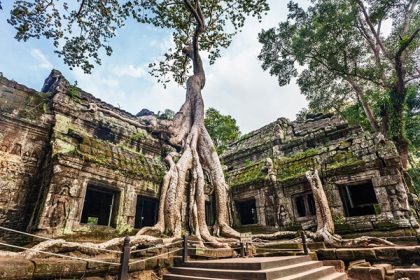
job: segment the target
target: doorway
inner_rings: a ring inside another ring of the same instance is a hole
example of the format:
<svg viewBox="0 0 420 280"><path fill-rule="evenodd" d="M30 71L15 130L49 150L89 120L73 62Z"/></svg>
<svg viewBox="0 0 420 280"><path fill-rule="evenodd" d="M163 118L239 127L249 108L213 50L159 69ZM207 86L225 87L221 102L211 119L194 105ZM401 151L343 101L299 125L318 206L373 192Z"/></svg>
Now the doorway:
<svg viewBox="0 0 420 280"><path fill-rule="evenodd" d="M141 196L137 196L137 200L135 220L135 228L140 228L148 226L153 226L155 225L157 221L158 211L158 207L159 203L158 199L147 197Z"/></svg>
<svg viewBox="0 0 420 280"><path fill-rule="evenodd" d="M258 223L256 207L256 203L255 199L250 199L252 200L241 201L236 203L240 218L241 224L243 225L252 224L256 224Z"/></svg>

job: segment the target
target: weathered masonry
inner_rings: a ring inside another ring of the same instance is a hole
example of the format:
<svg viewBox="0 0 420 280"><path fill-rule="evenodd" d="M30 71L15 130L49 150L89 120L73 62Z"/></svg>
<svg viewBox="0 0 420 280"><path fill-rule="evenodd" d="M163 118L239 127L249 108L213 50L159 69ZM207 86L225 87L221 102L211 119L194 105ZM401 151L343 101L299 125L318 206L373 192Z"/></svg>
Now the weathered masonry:
<svg viewBox="0 0 420 280"><path fill-rule="evenodd" d="M42 93L34 91L14 82L0 77L0 169L0 225L16 229L58 234L68 233L88 230L92 227L112 227L121 230L153 224L156 220L157 210L156 202L159 194L159 187L165 168L161 162L161 142L136 124L136 117L126 112L111 106L72 86L57 72L53 72L46 81Z"/></svg>
<svg viewBox="0 0 420 280"><path fill-rule="evenodd" d="M171 148L159 136L146 131L146 121L103 102L67 82L58 71L52 71L40 93L0 76L0 225L19 230L58 235L90 231L94 229L106 229L119 232L130 229L153 225L157 219L160 186L166 167L161 160ZM291 122L283 118L246 135L231 145L222 157L232 197L232 219L236 226L248 225L269 226L281 229L313 229L315 225L315 204L310 187L304 175L305 171L315 168L319 170L338 232L344 232L417 228L418 198L407 185L400 171L399 155L391 142L375 138L358 127L352 127L338 117L330 114L320 114L301 121ZM209 226L214 225L216 208L211 190L207 190L206 205L206 221Z"/></svg>
<svg viewBox="0 0 420 280"><path fill-rule="evenodd" d="M265 226L273 226L283 229L295 229L301 227L308 229L316 228L315 203L310 186L305 177L305 171L315 168L319 170L336 226L336 230L341 233L358 231L383 230L418 227L417 220L417 197L414 189L408 188L400 171L399 156L393 143L375 138L358 127L351 127L339 117L331 114L309 115L306 120L292 122L282 118L246 135L231 145L221 158L227 167L228 182L232 192L235 225L255 224Z"/></svg>

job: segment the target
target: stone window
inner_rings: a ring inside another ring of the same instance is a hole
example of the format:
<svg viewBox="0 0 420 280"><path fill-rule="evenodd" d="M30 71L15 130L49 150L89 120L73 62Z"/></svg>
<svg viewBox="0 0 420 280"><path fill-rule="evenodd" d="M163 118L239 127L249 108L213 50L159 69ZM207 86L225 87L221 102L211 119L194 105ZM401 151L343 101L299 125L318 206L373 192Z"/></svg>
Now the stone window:
<svg viewBox="0 0 420 280"><path fill-rule="evenodd" d="M297 194L291 197L293 202L295 217L298 218L304 219L309 218L315 215L316 215L316 211L314 198L312 192L307 192L303 193Z"/></svg>
<svg viewBox="0 0 420 280"><path fill-rule="evenodd" d="M148 226L152 226L156 224L158 216L158 214L159 200L154 198L147 197L141 196L137 196L136 212L135 219L135 228L140 228Z"/></svg>
<svg viewBox="0 0 420 280"><path fill-rule="evenodd" d="M114 190L98 186L92 185L88 185L86 192L83 209L81 218L80 223L85 224L108 226L116 227L116 216L118 204L117 201L119 198L119 192Z"/></svg>
<svg viewBox="0 0 420 280"><path fill-rule="evenodd" d="M248 200L236 202L236 204L240 218L241 223L242 225L253 224L257 224L258 222L256 207L256 201L255 199L251 199L249 200Z"/></svg>
<svg viewBox="0 0 420 280"><path fill-rule="evenodd" d="M355 184L343 185L339 186L340 193L343 204L345 215L347 217L358 216L371 215L375 214L375 206L378 202L376 197L372 183L370 182L366 182Z"/></svg>

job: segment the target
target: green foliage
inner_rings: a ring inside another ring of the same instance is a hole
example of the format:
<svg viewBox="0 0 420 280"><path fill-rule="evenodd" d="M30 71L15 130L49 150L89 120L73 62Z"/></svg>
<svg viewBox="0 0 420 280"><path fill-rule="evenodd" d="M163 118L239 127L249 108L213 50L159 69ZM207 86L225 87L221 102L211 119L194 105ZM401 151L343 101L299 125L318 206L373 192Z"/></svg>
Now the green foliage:
<svg viewBox="0 0 420 280"><path fill-rule="evenodd" d="M420 153L420 86L412 86L408 88L407 100L406 105L407 103L407 108L405 116L406 126L406 134L411 144L411 149L416 153ZM416 155L420 157L420 154Z"/></svg>
<svg viewBox="0 0 420 280"><path fill-rule="evenodd" d="M169 109L165 109L163 113L158 114L158 118L160 119L169 120L173 119L175 115L175 112Z"/></svg>
<svg viewBox="0 0 420 280"><path fill-rule="evenodd" d="M216 147L217 152L220 154L224 151L229 143L234 141L238 139L241 133L240 129L236 123L236 120L229 115L224 115L220 114L220 112L213 108L209 108L206 112L204 123L206 128Z"/></svg>
<svg viewBox="0 0 420 280"><path fill-rule="evenodd" d="M125 22L133 19L139 23L146 24L172 31L173 45L163 56L162 61L150 64L152 75L158 78L158 82L167 83L171 77L179 83L183 83L188 74L189 67L181 49L189 44L196 27L196 23L186 4L196 7L200 3L206 27L199 43L200 49L206 52L211 63L219 57L221 49L228 47L233 37L244 25L247 16L254 16L260 19L269 8L266 0L186 0L182 1L164 0L123 0L59 1L39 0L33 1L15 0L8 22L16 29L16 39L26 41L31 38L46 38L52 41L57 53L70 68L81 67L86 73L90 73L95 64L101 64L100 53L104 52L108 55L113 54L109 41L117 35L117 30L124 26Z"/></svg>

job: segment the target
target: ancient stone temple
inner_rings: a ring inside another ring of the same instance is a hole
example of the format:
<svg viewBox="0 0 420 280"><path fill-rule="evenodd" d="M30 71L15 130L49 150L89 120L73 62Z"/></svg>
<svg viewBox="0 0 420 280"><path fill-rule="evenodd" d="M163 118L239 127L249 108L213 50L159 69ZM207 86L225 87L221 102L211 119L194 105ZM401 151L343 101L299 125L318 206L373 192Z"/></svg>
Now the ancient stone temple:
<svg viewBox="0 0 420 280"><path fill-rule="evenodd" d="M310 186L305 176L305 172L312 169L318 169L338 233L377 230L390 230L400 228L418 228L415 206L417 199L414 189L408 188L400 171L399 156L393 143L364 132L359 126L350 126L339 117L331 114L308 115L306 120L292 122L282 118L242 137L230 146L223 156L223 161L227 168L228 181L233 199L234 219L235 225L255 224L286 229L316 229L315 203Z"/></svg>
<svg viewBox="0 0 420 280"><path fill-rule="evenodd" d="M119 231L153 225L157 218L160 185L166 168L162 161L168 147L160 137L147 130L147 121L103 102L80 89L70 85L58 71L52 71L40 93L0 76L0 225L19 230L58 235L89 231L96 228ZM401 228L417 228L416 197L413 190L409 189L400 172L399 158L393 143L363 132L361 128L350 126L336 115L323 114L292 122L282 118L243 137L231 145L222 157L231 191L232 217L235 226L254 225L275 227L281 229L312 228L316 225L314 200L304 173L315 168L319 170L338 232L389 230ZM207 224L212 225L214 218L214 204L210 189L206 204Z"/></svg>
<svg viewBox="0 0 420 280"><path fill-rule="evenodd" d="M46 81L41 93L4 78L0 78L0 148L0 225L16 229L59 234L88 230L93 226L113 227L120 231L129 228L138 228L156 223L159 189L165 167L161 162L161 142L136 124L136 117L124 111L102 102L89 94L69 85L58 72L53 71L51 75Z"/></svg>

